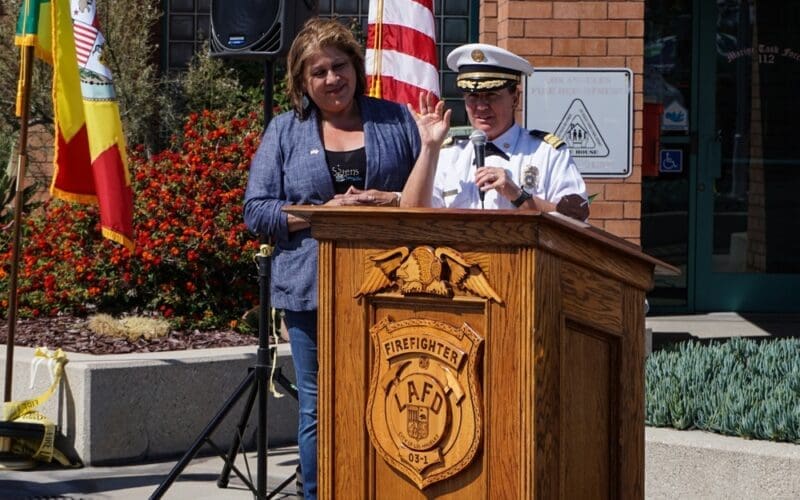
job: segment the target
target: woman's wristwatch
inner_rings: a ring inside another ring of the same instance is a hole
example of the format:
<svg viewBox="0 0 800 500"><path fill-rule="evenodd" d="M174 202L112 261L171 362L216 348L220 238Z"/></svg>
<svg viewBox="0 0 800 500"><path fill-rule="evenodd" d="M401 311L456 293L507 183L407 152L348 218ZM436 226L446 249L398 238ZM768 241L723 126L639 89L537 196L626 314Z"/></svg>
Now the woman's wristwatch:
<svg viewBox="0 0 800 500"><path fill-rule="evenodd" d="M512 205L517 208L521 206L527 201L533 198L533 196L523 188L521 188L521 192L517 198L511 201Z"/></svg>

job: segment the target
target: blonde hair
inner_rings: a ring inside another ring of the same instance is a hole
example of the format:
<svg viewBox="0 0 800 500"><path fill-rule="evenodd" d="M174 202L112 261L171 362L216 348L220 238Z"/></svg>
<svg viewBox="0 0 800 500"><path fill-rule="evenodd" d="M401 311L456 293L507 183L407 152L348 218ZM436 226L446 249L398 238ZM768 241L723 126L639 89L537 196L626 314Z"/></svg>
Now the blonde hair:
<svg viewBox="0 0 800 500"><path fill-rule="evenodd" d="M308 59L324 48L332 47L345 53L354 67L356 75L356 83L355 96L362 95L366 89L366 77L364 57L361 45L356 40L351 30L346 27L336 20L316 17L307 21L292 43L287 56L287 90L292 107L299 118L304 119L308 117L308 103L304 101L304 91L305 65Z"/></svg>

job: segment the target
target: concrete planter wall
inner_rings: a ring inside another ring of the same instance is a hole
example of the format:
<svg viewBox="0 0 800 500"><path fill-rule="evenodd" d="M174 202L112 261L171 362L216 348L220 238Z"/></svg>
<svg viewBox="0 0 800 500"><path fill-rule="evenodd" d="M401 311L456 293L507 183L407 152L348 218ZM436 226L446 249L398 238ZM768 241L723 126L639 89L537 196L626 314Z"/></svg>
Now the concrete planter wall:
<svg viewBox="0 0 800 500"><path fill-rule="evenodd" d="M57 445L62 452L78 458L86 465L131 463L177 456L186 451L242 381L255 361L256 346L245 347L98 356L69 353L61 389L39 410L58 424L59 434ZM268 403L268 434L271 447L290 444L296 441L297 405L293 398L287 395L279 399L270 396ZM31 388L31 365L34 349L15 347L14 354L13 400L22 400L38 396L51 384L45 367L40 367ZM246 399L246 394L231 411L212 437L215 444L226 450L232 439ZM278 364L289 379L294 379L288 345L278 345ZM246 444L254 443L257 410L254 406L245 438ZM0 352L0 361L5 367L5 346Z"/></svg>
<svg viewBox="0 0 800 500"><path fill-rule="evenodd" d="M800 445L750 440L698 431L682 431L660 428L646 428L646 497L654 499L701 498L708 499L800 499Z"/></svg>
<svg viewBox="0 0 800 500"><path fill-rule="evenodd" d="M78 457L87 465L120 464L176 457L185 452L241 381L255 361L255 347L247 347L161 353L96 356L69 353L65 380L59 392L41 410L60 425L59 448ZM681 431L659 428L646 428L646 498L800 498L800 445L748 440L696 431ZM271 446L281 446L296 441L297 403L288 395L278 400L270 396L268 427ZM25 399L40 394L49 384L49 376L40 367L33 389L29 388L32 349L15 348L14 399ZM242 410L240 401L214 435L214 442L226 449ZM288 345L280 345L278 364L289 378L294 379ZM251 444L255 430L253 414L246 438ZM2 347L0 361L5 365L5 351Z"/></svg>

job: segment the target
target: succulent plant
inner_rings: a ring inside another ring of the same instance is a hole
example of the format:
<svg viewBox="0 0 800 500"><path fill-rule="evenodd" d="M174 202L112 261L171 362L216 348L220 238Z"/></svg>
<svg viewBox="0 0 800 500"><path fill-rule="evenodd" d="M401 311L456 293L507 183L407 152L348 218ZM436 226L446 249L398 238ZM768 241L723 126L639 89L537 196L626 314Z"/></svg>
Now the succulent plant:
<svg viewBox="0 0 800 500"><path fill-rule="evenodd" d="M645 372L647 425L673 427L679 429L697 429L749 438L800 443L800 339L791 338L756 341L751 339L733 338L727 341L706 343L694 341L683 343L652 353L647 360Z"/></svg>

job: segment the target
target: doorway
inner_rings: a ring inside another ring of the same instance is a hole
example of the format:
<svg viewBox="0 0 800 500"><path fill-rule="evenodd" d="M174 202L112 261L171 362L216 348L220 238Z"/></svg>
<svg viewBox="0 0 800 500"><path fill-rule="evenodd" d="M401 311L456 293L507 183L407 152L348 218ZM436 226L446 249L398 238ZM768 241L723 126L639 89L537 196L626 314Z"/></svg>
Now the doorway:
<svg viewBox="0 0 800 500"><path fill-rule="evenodd" d="M658 169L643 177L642 243L645 251L679 266L685 272L678 278L658 278L650 300L656 312L701 312L708 311L775 312L800 311L800 303L791 292L800 289L800 158L795 124L800 113L800 33L794 28L800 20L800 4L775 0L731 0L674 2L649 0L646 5L645 102L658 103L662 112Z"/></svg>

